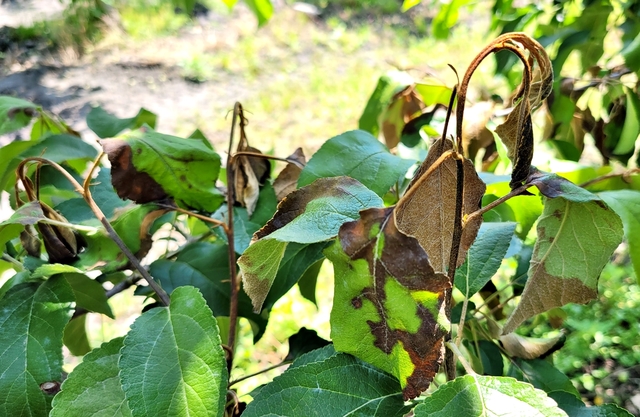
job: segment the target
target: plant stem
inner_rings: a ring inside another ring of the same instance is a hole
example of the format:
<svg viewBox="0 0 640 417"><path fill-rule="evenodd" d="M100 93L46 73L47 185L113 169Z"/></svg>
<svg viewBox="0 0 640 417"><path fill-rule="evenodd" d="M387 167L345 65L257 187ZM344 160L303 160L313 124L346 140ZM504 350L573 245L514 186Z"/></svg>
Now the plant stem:
<svg viewBox="0 0 640 417"><path fill-rule="evenodd" d="M180 207L162 204L158 204L159 207L163 208L193 217L205 222L213 224L216 227L222 227L225 232L227 232L227 224L219 220L206 216L187 210L180 208Z"/></svg>
<svg viewBox="0 0 640 417"><path fill-rule="evenodd" d="M475 371L474 371L470 365L463 356L460 351L458 347L454 344L450 342L446 342L446 347L456 355L460 361L468 375L476 375Z"/></svg>
<svg viewBox="0 0 640 417"><path fill-rule="evenodd" d="M476 211L475 211L468 216L466 222L467 223L489 211L508 200L523 193L533 185L531 184L525 184L512 190L504 196L490 203Z"/></svg>
<svg viewBox="0 0 640 417"><path fill-rule="evenodd" d="M100 221L105 228L109 237L113 240L136 270L143 276L149 285L156 293L164 305L168 306L170 302L169 296L153 279L145 268L141 265L139 261L122 240L113 228L102 211L95 202L92 197L89 187L89 182L85 181L84 187L75 180L63 167L56 163L47 159L38 157L30 157L21 162L18 168L19 171L23 166L32 161L48 164L64 175L67 179L82 196L94 214ZM94 171L104 153L101 153L96 159L90 172Z"/></svg>
<svg viewBox="0 0 640 417"><path fill-rule="evenodd" d="M23 271L24 269L23 265L17 260L6 253L3 253L1 257L2 260L11 264L14 269L18 272Z"/></svg>
<svg viewBox="0 0 640 417"><path fill-rule="evenodd" d="M241 156L248 156L279 161L293 164L302 169L305 167L297 161L279 157L255 152L245 151L239 151L234 154L234 157Z"/></svg>
<svg viewBox="0 0 640 417"><path fill-rule="evenodd" d="M283 361L279 363L274 365L273 365L261 370L254 373L250 374L229 382L228 387L230 387L234 385L235 384L253 377L267 372L282 366L285 365L289 364L293 361Z"/></svg>
<svg viewBox="0 0 640 417"><path fill-rule="evenodd" d="M596 183L607 180L613 178L620 177L624 178L637 173L640 173L640 168L634 168L621 173L611 174L604 175L590 180L583 183L578 186L585 188Z"/></svg>

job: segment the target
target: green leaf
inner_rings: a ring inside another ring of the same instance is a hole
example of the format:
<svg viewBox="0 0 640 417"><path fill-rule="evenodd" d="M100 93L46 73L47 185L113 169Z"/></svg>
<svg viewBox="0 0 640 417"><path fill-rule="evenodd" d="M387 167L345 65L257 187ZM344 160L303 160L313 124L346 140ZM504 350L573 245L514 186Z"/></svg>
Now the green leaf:
<svg viewBox="0 0 640 417"><path fill-rule="evenodd" d="M259 313L270 289L275 279L283 256L288 243L273 239L261 239L245 250L243 254L238 260L238 264L241 270L243 283L245 291L252 301L255 314Z"/></svg>
<svg viewBox="0 0 640 417"><path fill-rule="evenodd" d="M215 186L220 167L220 156L199 141L186 139L158 133L148 128L143 128L120 135L117 139L106 139L101 142L112 165L112 183L120 196L130 198L137 202L142 203L154 200L135 187L151 188L151 184L144 182L136 185L136 181L141 181L140 172L147 174L158 184L165 193L175 199L177 203L213 213L222 203L225 198Z"/></svg>
<svg viewBox="0 0 640 417"><path fill-rule="evenodd" d="M421 3L421 0L404 0L402 6L402 11L405 12L411 8Z"/></svg>
<svg viewBox="0 0 640 417"><path fill-rule="evenodd" d="M560 391L556 391L549 394L549 396L555 400L560 408L566 412L571 417L632 417L632 414L614 404L606 404L599 406L593 406L587 407L578 397L568 392Z"/></svg>
<svg viewBox="0 0 640 417"><path fill-rule="evenodd" d="M83 271L73 266L64 264L55 263L53 264L44 264L36 268L33 272L32 277L35 278L47 277L52 276L57 274L68 273L73 273L82 274Z"/></svg>
<svg viewBox="0 0 640 417"><path fill-rule="evenodd" d="M442 359L444 337L448 333L449 322L441 310L444 300L444 291L451 286L445 274L435 273L423 248L415 238L404 234L396 228L394 211L392 207L385 209L370 209L362 211L360 220L344 224L340 230L339 241L325 250L325 254L334 266L335 280L334 301L330 319L331 325L331 334L336 350L352 354L397 377L400 381L405 399L414 398L427 389L438 370Z"/></svg>
<svg viewBox="0 0 640 417"><path fill-rule="evenodd" d="M640 191L626 190L619 190L615 191L608 191L597 193L616 213L622 220L625 236L629 244L629 251L636 275L638 281L640 282Z"/></svg>
<svg viewBox="0 0 640 417"><path fill-rule="evenodd" d="M116 338L102 345L85 356L82 361L62 384L61 391L53 400L53 409L49 417L65 417L72 416L95 417L128 417L132 416L120 383L118 363L124 338Z"/></svg>
<svg viewBox="0 0 640 417"><path fill-rule="evenodd" d="M444 39L448 38L450 32L454 25L457 23L459 14L459 8L467 4L470 0L452 0L447 3L442 3L438 12L432 22L432 30L433 34L436 39Z"/></svg>
<svg viewBox="0 0 640 417"><path fill-rule="evenodd" d="M517 358L512 358L512 364L507 375L522 381L530 383L535 387L549 393L553 391L565 391L572 394L578 398L580 395L568 377L546 360L537 359L531 360L525 360Z"/></svg>
<svg viewBox="0 0 640 417"><path fill-rule="evenodd" d="M258 27L263 26L271 17L273 13L273 6L270 0L244 0L245 3L258 19Z"/></svg>
<svg viewBox="0 0 640 417"><path fill-rule="evenodd" d="M322 348L330 344L330 342L324 339L320 338L315 330L310 330L304 327L303 327L296 333L288 338L289 350L287 356L285 357L285 361L292 361L311 351Z"/></svg>
<svg viewBox="0 0 640 417"><path fill-rule="evenodd" d="M0 96L0 136L20 129L28 125L31 119L35 115L35 111L40 110L40 107L28 101L22 99L9 96Z"/></svg>
<svg viewBox="0 0 640 417"><path fill-rule="evenodd" d="M316 291L317 279L325 259L321 259L315 263L308 268L300 278L297 283L300 293L304 298L308 300L317 305L316 296Z"/></svg>
<svg viewBox="0 0 640 417"><path fill-rule="evenodd" d="M115 319L108 302L104 289L101 284L85 275L80 273L65 273L64 276L72 289L76 300L76 307L90 311L103 314L113 319Z"/></svg>
<svg viewBox="0 0 640 417"><path fill-rule="evenodd" d="M634 91L626 87L624 89L626 97L626 115L624 121L624 125L619 139L613 151L614 155L623 155L634 152L636 142L640 133L640 99L635 91Z"/></svg>
<svg viewBox="0 0 640 417"><path fill-rule="evenodd" d="M528 279L520 302L504 326L504 334L512 332L520 323L536 314L570 303L585 303L596 297L598 277L613 252L620 243L623 235L622 224L619 217L597 196L559 177L549 177L536 185L544 195L558 197L545 199L543 213L537 225L537 238L528 274Z"/></svg>
<svg viewBox="0 0 640 417"><path fill-rule="evenodd" d="M199 289L216 317L229 315L230 293L227 246L202 242L186 245L174 261L162 259L154 262L150 265L150 272L154 279L158 280L165 291L169 293L180 286L189 285L194 286ZM254 335L254 341L258 340L262 335L266 327L267 320L261 316L254 313L251 302L245 292L241 290L239 298L239 315L252 321L258 326L258 330Z"/></svg>
<svg viewBox="0 0 640 417"><path fill-rule="evenodd" d="M640 32L620 53L624 58L626 64L628 68L635 72L640 71Z"/></svg>
<svg viewBox="0 0 640 417"><path fill-rule="evenodd" d="M179 287L172 293L170 306L154 308L144 313L135 321L125 339L118 364L123 389L133 416L170 415L222 416L226 399L227 375L225 355L221 345L217 323L198 290L192 287Z"/></svg>
<svg viewBox="0 0 640 417"><path fill-rule="evenodd" d="M311 243L319 242L334 238L337 234L342 224L359 218L359 212L364 209L383 206L383 200L359 182L349 177L339 177L321 178L291 193L279 205L274 217L260 230L256 233L255 238L260 239L274 239L284 242Z"/></svg>
<svg viewBox="0 0 640 417"><path fill-rule="evenodd" d="M69 313L73 295L64 277L58 276L41 283L22 284L12 288L0 301L0 388L0 416L47 416L49 412L51 397L40 389L40 385L45 382L62 382L62 340L64 328L69 320Z"/></svg>
<svg viewBox="0 0 640 417"><path fill-rule="evenodd" d="M298 183L299 187L310 184L317 179L325 177L348 176L357 180L382 198L395 183L405 174L409 167L413 165L414 161L403 159L389 153L387 147L366 131L354 130L342 134L327 140L312 157L302 171Z"/></svg>
<svg viewBox="0 0 640 417"><path fill-rule="evenodd" d="M508 249L516 227L516 223L482 223L476 239L471 247L463 264L456 271L454 285L468 298L477 293L493 276L497 272Z"/></svg>
<svg viewBox="0 0 640 417"><path fill-rule="evenodd" d="M413 79L408 73L399 71L391 71L379 78L376 88L370 97L362 114L359 120L359 129L366 131L377 137L380 131L380 117L387 107L394 95L408 86L414 83Z"/></svg>
<svg viewBox="0 0 640 417"><path fill-rule="evenodd" d="M483 375L502 376L504 371L504 367L503 358L499 347L493 342L486 340L478 340L479 355L483 368Z"/></svg>
<svg viewBox="0 0 640 417"><path fill-rule="evenodd" d="M404 406L400 385L395 378L349 355L337 354L320 361L312 362L302 366L293 366L260 390L243 413L243 417L284 416L309 416L313 415L385 417L402 416L408 412L411 406ZM330 347L319 350L323 352L330 352Z"/></svg>
<svg viewBox="0 0 640 417"><path fill-rule="evenodd" d="M37 201L32 201L34 202L27 203L18 208L11 216L10 218L0 223L0 226L3 226L13 224L32 225L46 218L41 207L40 203Z"/></svg>
<svg viewBox="0 0 640 417"><path fill-rule="evenodd" d="M335 356L340 355L340 353L335 350L333 345L331 343L330 345L314 350L304 354L296 359L294 361L287 370L291 370L294 368L314 363L318 363Z"/></svg>
<svg viewBox="0 0 640 417"><path fill-rule="evenodd" d="M79 137L67 134L50 135L32 147L20 154L20 158L33 157L42 157L58 163L78 159L94 160L98 153L95 147L84 141Z"/></svg>
<svg viewBox="0 0 640 417"><path fill-rule="evenodd" d="M89 113L86 118L87 124L90 129L95 132L98 137L103 138L110 138L115 136L126 129L133 129L141 127L145 124L149 125L153 129L155 126L157 116L153 113L143 108L140 109L137 115L131 118L121 119L107 112L101 107L94 107Z"/></svg>
<svg viewBox="0 0 640 417"><path fill-rule="evenodd" d="M22 153L38 143L34 141L14 141L1 147L0 148L0 190L4 190L8 185L12 186L15 182L15 171L20 160L18 156Z"/></svg>
<svg viewBox="0 0 640 417"><path fill-rule="evenodd" d="M518 417L522 416L563 417L568 416L543 391L537 390L531 385L506 377L499 377L466 375L442 385L430 396L425 399L423 403L417 406L414 411L416 417L447 417L451 416L478 417Z"/></svg>
<svg viewBox="0 0 640 417"><path fill-rule="evenodd" d="M64 330L63 338L63 342L73 356L83 356L92 350L86 332L86 319L87 315L83 314L69 321Z"/></svg>

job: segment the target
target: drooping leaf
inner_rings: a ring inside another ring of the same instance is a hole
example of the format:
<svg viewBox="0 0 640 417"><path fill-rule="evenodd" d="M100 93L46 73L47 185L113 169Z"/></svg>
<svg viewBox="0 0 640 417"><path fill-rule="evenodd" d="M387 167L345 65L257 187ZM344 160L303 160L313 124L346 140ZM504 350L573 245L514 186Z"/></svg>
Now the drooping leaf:
<svg viewBox="0 0 640 417"><path fill-rule="evenodd" d="M147 124L153 129L155 126L157 116L153 113L143 108L141 108L135 117L121 119L107 112L101 107L93 107L87 116L86 121L88 126L100 139L116 137L115 136L126 129L135 129Z"/></svg>
<svg viewBox="0 0 640 417"><path fill-rule="evenodd" d="M485 223L481 225L478 235L474 243L469 250L466 258L462 266L456 270L454 285L468 298L472 296L479 291L493 276L497 272L506 253L509 247L516 225L515 223L506 222L504 223Z"/></svg>
<svg viewBox="0 0 640 417"><path fill-rule="evenodd" d="M280 201L290 193L296 190L299 177L302 170L306 164L306 159L301 147L297 148L295 152L286 159L291 162L289 162L286 167L282 170L273 182L273 187L278 201Z"/></svg>
<svg viewBox="0 0 640 417"><path fill-rule="evenodd" d="M168 195L179 204L210 212L214 211L223 203L223 196L215 186L220 167L220 159L219 155L198 141L185 139L158 133L146 127L125 134L115 139L106 139L101 142L111 164L112 184L121 198L128 198L140 204L165 199Z"/></svg>
<svg viewBox="0 0 640 417"><path fill-rule="evenodd" d="M100 283L81 273L64 273L63 275L71 287L75 298L77 308L82 308L86 310L103 314L113 319L114 317L106 297L105 290Z"/></svg>
<svg viewBox="0 0 640 417"><path fill-rule="evenodd" d="M260 187L269 178L271 167L270 160L256 156L240 155L234 155L231 167L231 176L233 183L228 185L232 190L235 201L247 209L249 216L251 216L256 207L260 193ZM239 142L237 148L237 152L250 152L256 154L261 154L260 150L250 147L244 129L244 123L240 123L241 132ZM242 112L239 117L244 118Z"/></svg>
<svg viewBox="0 0 640 417"><path fill-rule="evenodd" d="M542 338L537 338L524 336L514 333L500 335L499 339L505 352L511 357L518 358L522 358L530 360L548 355L563 346L565 339L564 333L554 337Z"/></svg>
<svg viewBox="0 0 640 417"><path fill-rule="evenodd" d="M12 186L15 182L15 170L21 160L18 156L22 153L38 143L34 141L14 141L1 147L0 148L0 189L4 190L8 186Z"/></svg>
<svg viewBox="0 0 640 417"><path fill-rule="evenodd" d="M333 262L335 274L335 296L331 317L331 337L337 350L349 353L386 371L397 377L400 381L405 399L414 398L427 389L438 369L442 359L444 338L448 331L448 321L443 311L444 291L451 286L448 279L444 274L435 273L425 252L416 239L400 232L396 227L393 208L381 209L372 208L361 212L361 220L346 223L340 228L339 241L325 251L327 258Z"/></svg>
<svg viewBox="0 0 640 417"><path fill-rule="evenodd" d="M507 375L528 383L532 384L535 388L540 389L548 393L559 390L567 392L579 398L579 394L569 378L550 363L548 361L539 359L532 360L514 359L514 360L508 371Z"/></svg>
<svg viewBox="0 0 640 417"><path fill-rule="evenodd" d="M279 416L309 416L313 415L386 417L403 416L411 408L404 405L400 385L396 379L374 367L346 354L339 354L298 367L294 365L259 391L242 415L246 417ZM313 355L314 351L307 355Z"/></svg>
<svg viewBox="0 0 640 417"><path fill-rule="evenodd" d="M536 185L545 196L543 213L537 225L537 238L528 274L528 279L520 302L505 325L504 333L510 333L523 321L537 314L572 302L585 303L596 297L597 281L601 271L615 249L621 242L623 233L621 219L597 196L560 177L554 176L538 176Z"/></svg>
<svg viewBox="0 0 640 417"><path fill-rule="evenodd" d="M614 404L606 404L598 406L592 406L588 407L577 397L571 393L563 391L550 392L549 397L550 397L557 402L559 408L566 412L568 416L573 417L632 417L632 414Z"/></svg>
<svg viewBox="0 0 640 417"><path fill-rule="evenodd" d="M31 120L31 118L35 116L40 107L28 101L19 98L8 96L0 96L0 136L20 129L28 125Z"/></svg>
<svg viewBox="0 0 640 417"><path fill-rule="evenodd" d="M605 191L598 194L616 213L621 219L623 224L625 236L629 244L629 252L638 281L640 282L640 192L632 190L617 190L615 191Z"/></svg>
<svg viewBox="0 0 640 417"><path fill-rule="evenodd" d="M48 416L52 397L41 390L40 385L46 382L54 382L59 384L62 380L62 340L64 328L69 320L69 313L73 295L64 277L58 276L41 283L33 283L21 284L10 289L0 301L0 374L0 415L11 416Z"/></svg>
<svg viewBox="0 0 640 417"><path fill-rule="evenodd" d="M542 391L536 389L531 385L506 377L466 375L449 382L441 386L421 404L416 407L414 411L416 417L446 417L458 415L468 417L514 417L529 416L552 417L567 417L566 413L559 408L555 402Z"/></svg>
<svg viewBox="0 0 640 417"><path fill-rule="evenodd" d="M482 364L483 370L483 375L496 376L502 376L504 373L504 367L503 358L499 347L493 342L486 340L479 340L477 345L479 349L478 355Z"/></svg>
<svg viewBox="0 0 640 417"><path fill-rule="evenodd" d="M50 417L84 416L89 417L128 417L132 416L120 383L118 363L124 338L115 338L95 349L84 357L82 363L78 365L63 383L59 394L54 398L52 411Z"/></svg>
<svg viewBox="0 0 640 417"><path fill-rule="evenodd" d="M453 145L449 139L441 139L433 144L427 157L417 172L404 195L396 206L396 217L399 230L416 238L425 250L434 269L439 272L447 271L453 237L456 199L457 176L456 159L448 157L436 165L439 158L452 149ZM463 217L479 209L480 203L486 187L478 176L471 161L465 159L463 163L464 175L463 202ZM458 256L458 266L463 263L466 252L473 242L482 221L481 216L464 225L461 244Z"/></svg>
<svg viewBox="0 0 640 417"><path fill-rule="evenodd" d="M330 342L318 336L317 332L314 330L310 330L304 327L302 327L297 333L289 337L288 341L289 345L289 350L287 355L285 358L286 361L292 361L305 354L314 350L322 348L330 344Z"/></svg>
<svg viewBox="0 0 640 417"><path fill-rule="evenodd" d="M68 348L70 353L75 356L83 356L92 350L86 332L86 320L87 314L82 315L74 318L65 326L63 337L63 343Z"/></svg>
<svg viewBox="0 0 640 417"><path fill-rule="evenodd" d="M166 415L195 415L222 416L226 397L227 375L225 355L221 345L217 323L201 294L194 287L179 287L172 293L170 306L154 308L144 313L135 321L125 339L118 364L123 389L133 416Z"/></svg>
<svg viewBox="0 0 640 417"><path fill-rule="evenodd" d="M391 154L385 146L369 133L361 130L353 130L327 140L312 157L302 171L298 183L299 187L307 185L319 178L327 177L348 176L358 181L381 197L385 195L389 190L406 172L414 162L410 160L403 159Z"/></svg>
<svg viewBox="0 0 640 417"><path fill-rule="evenodd" d="M316 288L318 276L320 272L324 259L321 259L315 263L308 268L298 281L298 288L302 297L308 300L317 305L316 296Z"/></svg>
<svg viewBox="0 0 640 417"><path fill-rule="evenodd" d="M278 208L273 218L261 229L255 234L254 239L262 239L266 237L284 242L313 243L330 239L336 236L341 225L348 221L357 219L361 210L372 207L383 207L383 200L359 182L349 177L339 176L340 177L321 178L308 185L297 190L278 204Z"/></svg>

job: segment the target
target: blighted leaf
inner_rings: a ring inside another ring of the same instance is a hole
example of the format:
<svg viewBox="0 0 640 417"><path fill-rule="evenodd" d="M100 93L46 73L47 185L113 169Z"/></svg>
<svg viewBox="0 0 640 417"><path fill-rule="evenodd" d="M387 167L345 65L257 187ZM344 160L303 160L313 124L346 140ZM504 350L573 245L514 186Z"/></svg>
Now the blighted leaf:
<svg viewBox="0 0 640 417"><path fill-rule="evenodd" d="M629 253L634 266L637 279L640 283L640 192L632 190L617 190L615 191L606 191L597 194L621 217L624 228L625 237L629 244Z"/></svg>
<svg viewBox="0 0 640 417"><path fill-rule="evenodd" d="M64 329L63 340L64 345L68 348L70 353L75 356L82 356L91 351L91 347L86 332L86 319L87 315L83 314L70 320Z"/></svg>
<svg viewBox="0 0 640 417"><path fill-rule="evenodd" d="M563 391L550 392L549 397L553 398L557 403L559 408L566 412L568 416L573 417L632 417L632 414L625 410L614 404L606 404L598 406L591 406L587 407L577 396L571 393Z"/></svg>
<svg viewBox="0 0 640 417"><path fill-rule="evenodd" d="M481 226L477 237L474 243L469 250L466 258L462 266L456 270L454 285L468 298L472 296L479 291L493 276L497 272L508 249L516 227L515 223L506 222L504 223L485 223Z"/></svg>
<svg viewBox="0 0 640 417"><path fill-rule="evenodd" d="M547 355L560 348L564 344L565 338L564 333L555 337L545 338L536 338L519 335L515 333L509 333L499 337L500 342L504 350L509 356L532 360Z"/></svg>
<svg viewBox="0 0 640 417"><path fill-rule="evenodd" d="M135 321L125 339L118 364L123 389L133 416L166 415L195 415L222 416L226 397L227 375L225 355L221 345L217 323L200 292L192 287L179 287L172 293L170 306L154 308L144 313Z"/></svg>
<svg viewBox="0 0 640 417"><path fill-rule="evenodd" d="M370 97L360 118L358 125L359 129L366 131L377 137L380 129L379 119L393 97L397 92L414 83L413 79L408 73L399 71L392 71L380 77L374 91Z"/></svg>
<svg viewBox="0 0 640 417"><path fill-rule="evenodd" d="M441 386L421 404L416 407L414 411L416 417L448 417L458 415L468 417L516 417L529 416L552 417L567 417L566 413L559 408L555 402L542 391L535 389L532 385L506 377L466 375L449 382Z"/></svg>
<svg viewBox="0 0 640 417"><path fill-rule="evenodd" d="M89 417L128 417L132 416L120 383L118 363L124 338L114 338L109 342L102 345L85 356L82 361L62 384L62 390L54 399L50 417L84 416Z"/></svg>
<svg viewBox="0 0 640 417"><path fill-rule="evenodd" d="M155 126L157 116L153 113L143 108L141 108L135 117L121 119L107 112L101 107L93 107L87 116L86 120L88 127L101 139L114 137L125 129L133 129L141 127L145 124L149 125L153 129Z"/></svg>
<svg viewBox="0 0 640 417"><path fill-rule="evenodd" d="M623 235L622 224L619 217L597 196L586 191L577 192L578 187L563 179L558 189L570 191L555 198L545 198L544 209L537 226L537 238L528 274L528 279L520 302L505 325L504 333L510 333L523 321L539 313L570 303L585 303L595 298L597 291L597 283L599 275L615 249L620 244Z"/></svg>
<svg viewBox="0 0 640 417"><path fill-rule="evenodd" d="M298 186L302 187L311 183L319 178L328 177L347 176L355 179L374 192L379 196L384 196L395 183L403 176L414 161L403 159L391 154L387 147L370 134L360 130L353 130L334 137L325 142L309 161L303 170L298 181Z"/></svg>
<svg viewBox="0 0 640 417"><path fill-rule="evenodd" d="M279 416L288 416L292 417L318 415L336 416L399 417L405 415L411 407L404 405L401 389L396 379L374 367L346 354L339 354L298 367L294 365L259 391L242 415L246 417Z"/></svg>
<svg viewBox="0 0 640 417"><path fill-rule="evenodd" d="M422 101L420 96L416 91L414 85L410 85L405 88L393 96L382 118L381 125L386 144L389 149L395 148L400 142L401 134L405 125L412 119L419 115L426 106Z"/></svg>
<svg viewBox="0 0 640 417"><path fill-rule="evenodd" d="M48 416L52 397L41 390L40 385L46 382L60 383L62 379L62 343L63 331L70 317L69 313L73 295L64 277L58 276L41 283L22 284L11 288L0 301L0 373L0 415L7 416ZM29 414L25 414L27 405Z"/></svg>
<svg viewBox="0 0 640 417"><path fill-rule="evenodd" d="M251 216L256 207L260 192L260 187L269 178L271 165L269 159L254 156L242 155L234 155L231 166L233 183L229 185L233 190L234 200L247 209L249 216ZM244 130L244 124L240 123L241 131L240 140L237 148L237 152L249 152L257 154L261 154L260 150L249 146Z"/></svg>
<svg viewBox="0 0 640 417"><path fill-rule="evenodd" d="M285 168L281 171L274 181L273 186L278 201L280 201L290 193L296 190L299 177L302 170L306 164L306 159L302 150L302 148L297 148L295 152L286 159L290 161Z"/></svg>
<svg viewBox="0 0 640 417"><path fill-rule="evenodd" d="M220 167L220 156L200 142L158 133L148 128L142 128L127 133L116 139L106 139L101 142L111 164L112 184L121 198L128 198L140 204L164 199L168 196L174 199L178 204L213 213L222 203L224 198L215 186Z"/></svg>
<svg viewBox="0 0 640 417"><path fill-rule="evenodd" d="M0 96L0 136L20 129L28 125L31 120L31 118L35 116L40 107L28 101L19 98L8 96Z"/></svg>
<svg viewBox="0 0 640 417"><path fill-rule="evenodd" d="M427 157L417 172L404 195L396 206L396 219L399 230L408 235L414 236L424 248L434 269L439 272L445 272L448 266L454 230L457 180L457 163L453 157L447 157L445 153L451 151L453 144L449 139L440 139L433 144ZM479 178L471 161L465 159L463 162L464 172L463 205L463 217L479 209L481 200L485 190L485 184ZM468 250L475 238L483 218L479 216L464 225L457 265L461 265ZM436 164L440 157L446 158Z"/></svg>
<svg viewBox="0 0 640 417"><path fill-rule="evenodd" d="M263 239L256 242L244 251L243 255L237 260L241 270L244 289L247 294L252 300L254 312L258 313L262 310L262 305L274 281L288 242L284 242L274 239Z"/></svg>
<svg viewBox="0 0 640 417"><path fill-rule="evenodd" d="M372 208L361 212L361 220L345 223L340 229L339 240L325 251L327 258L333 262L335 274L335 296L331 317L331 337L337 350L349 353L386 371L397 377L400 381L405 399L414 398L428 388L442 361L444 338L448 331L449 323L443 311L444 291L451 287L448 278L443 274L435 273L424 250L415 238L403 234L396 227L393 208L381 209Z"/></svg>
<svg viewBox="0 0 640 417"><path fill-rule="evenodd" d="M14 224L31 225L35 224L39 221L45 219L44 213L38 201L32 201L34 202L27 203L18 208L11 216L10 218L0 223L0 226L6 226L4 225Z"/></svg>
<svg viewBox="0 0 640 417"><path fill-rule="evenodd" d="M289 337L288 341L289 345L289 351L285 359L287 361L292 361L305 354L314 350L322 348L330 344L330 342L318 336L317 332L314 330L310 330L304 327L302 327L297 333Z"/></svg>
<svg viewBox="0 0 640 417"><path fill-rule="evenodd" d="M507 376L514 377L519 380L530 383L535 387L549 393L558 390L573 394L575 396L580 396L577 390L573 385L570 379L549 362L545 360L538 359L530 360L514 359L510 368Z"/></svg>
<svg viewBox="0 0 640 417"><path fill-rule="evenodd" d="M361 210L372 207L383 207L383 200L359 182L349 177L340 177L321 178L308 185L303 187L290 194L282 201L278 205L277 211L271 220L254 235L254 239L262 239L266 237L286 242L311 243L323 241L335 237L341 225L346 222L357 219Z"/></svg>

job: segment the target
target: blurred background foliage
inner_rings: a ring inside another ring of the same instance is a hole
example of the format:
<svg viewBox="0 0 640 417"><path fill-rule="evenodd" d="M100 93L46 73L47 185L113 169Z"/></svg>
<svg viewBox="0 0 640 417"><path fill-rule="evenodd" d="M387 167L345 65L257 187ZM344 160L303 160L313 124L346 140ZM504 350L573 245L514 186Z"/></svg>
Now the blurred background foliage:
<svg viewBox="0 0 640 417"><path fill-rule="evenodd" d="M78 56L88 56L105 48L130 48L145 57L145 49L156 54L163 49L149 44L171 44L171 38L189 32L199 33L203 25L236 24L237 39L208 49L194 47L178 54L167 50L184 78L195 83L224 82L221 73L241 74L244 79L259 79L263 83L251 102L251 128L257 130L256 145L285 156L300 143L313 151L328 137L355 126L379 77L392 86L385 101L391 104L396 94L417 81L455 85L455 77L445 66L450 63L461 71L486 40L504 32L523 31L535 37L548 50L553 62L555 81L553 94L535 120L537 144L535 165L556 171L578 173L589 168L604 173L639 167L640 99L638 92L640 65L640 3L634 1L562 0L527 2L508 0L482 1L359 0L310 0L305 3L262 0L201 0L71 0L60 16L13 28L4 28L0 41L11 44L39 43L39 54L71 49ZM521 331L539 337L557 334L562 327L566 333L566 344L553 357L555 365L569 376L585 399L594 404L614 401L637 413L640 408L640 290L627 246L623 246L601 276L599 300L586 306L574 305L540 316ZM279 361L287 353L282 341L305 325L327 338L331 272L326 263L317 286L317 306L300 296L297 287L274 307L268 333L255 348L244 342L237 359L246 361L247 374ZM501 145L485 135L483 130L520 82L521 68L513 56L502 52L473 79L477 94L470 99L485 106L477 108L478 129L469 131L467 152L476 143L475 160L497 176L508 168L496 166ZM401 143L397 152L422 158L428 138L436 135L443 114L433 111L428 121L409 131L428 106L409 110L381 106L373 116L376 121L394 120ZM226 132L227 121L211 121L205 111L194 116L205 130ZM126 315L134 296L124 293L121 300L116 299L116 316ZM102 335L92 335L92 346L121 333L108 326L100 326ZM217 18L231 8L246 10L235 22ZM6 67L15 56L5 50L0 55ZM514 263L505 261L503 275L513 273ZM244 341L252 337L247 324L241 328ZM185 135L192 125L180 128ZM244 21L252 16L254 20L249 26ZM344 59L335 61L336 50ZM119 325L129 326L132 318ZM418 100L429 101L423 94Z"/></svg>

